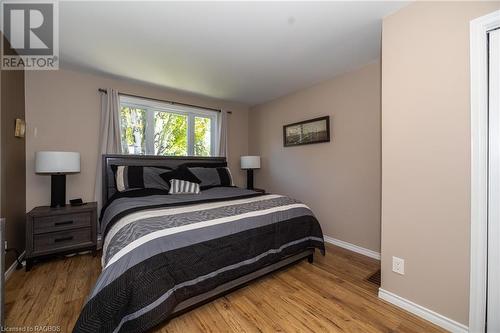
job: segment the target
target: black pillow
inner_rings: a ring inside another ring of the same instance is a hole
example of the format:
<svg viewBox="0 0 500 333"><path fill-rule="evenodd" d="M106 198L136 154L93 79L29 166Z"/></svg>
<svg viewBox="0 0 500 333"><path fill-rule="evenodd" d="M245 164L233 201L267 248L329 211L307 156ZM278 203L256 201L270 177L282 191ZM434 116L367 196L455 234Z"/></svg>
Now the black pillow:
<svg viewBox="0 0 500 333"><path fill-rule="evenodd" d="M168 184L170 184L170 180L175 179L182 180L198 184L202 183L201 182L201 180L196 177L187 167L179 167L177 169L160 174L160 177Z"/></svg>
<svg viewBox="0 0 500 333"><path fill-rule="evenodd" d="M153 188L165 190L169 190L169 183L164 181L160 176L160 174L164 173L172 168L164 167L134 166L128 166L112 165L111 167L115 177L115 186L118 192L122 192L134 189Z"/></svg>
<svg viewBox="0 0 500 333"><path fill-rule="evenodd" d="M228 167L220 167L216 168L220 178L221 186L234 186L234 184L230 170Z"/></svg>
<svg viewBox="0 0 500 333"><path fill-rule="evenodd" d="M234 186L233 182L229 168L225 167L192 167L188 168L191 173L201 180L200 186L202 191L210 188L224 186Z"/></svg>

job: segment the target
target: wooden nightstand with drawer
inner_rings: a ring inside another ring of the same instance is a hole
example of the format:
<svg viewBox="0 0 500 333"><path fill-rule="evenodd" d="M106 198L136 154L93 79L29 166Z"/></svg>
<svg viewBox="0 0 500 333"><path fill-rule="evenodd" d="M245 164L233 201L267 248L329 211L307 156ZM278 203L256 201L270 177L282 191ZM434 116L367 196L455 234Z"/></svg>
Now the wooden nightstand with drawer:
<svg viewBox="0 0 500 333"><path fill-rule="evenodd" d="M60 208L51 208L47 206L39 207L35 208L27 214L26 237L26 271L30 270L35 260L39 258L60 254L66 254L91 250L95 256L97 243L97 203L93 202L78 206L67 206Z"/></svg>

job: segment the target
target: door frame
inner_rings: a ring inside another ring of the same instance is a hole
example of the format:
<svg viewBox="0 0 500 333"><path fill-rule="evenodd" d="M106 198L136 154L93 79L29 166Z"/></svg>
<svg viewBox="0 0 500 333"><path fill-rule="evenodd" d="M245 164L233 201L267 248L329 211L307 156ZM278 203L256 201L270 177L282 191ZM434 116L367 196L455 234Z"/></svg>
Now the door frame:
<svg viewBox="0 0 500 333"><path fill-rule="evenodd" d="M471 199L470 278L469 323L469 332L478 333L484 331L486 321L487 283L487 254L488 198L488 72L488 55L487 32L500 27L500 9L487 15L475 19L470 22L470 75L471 103Z"/></svg>

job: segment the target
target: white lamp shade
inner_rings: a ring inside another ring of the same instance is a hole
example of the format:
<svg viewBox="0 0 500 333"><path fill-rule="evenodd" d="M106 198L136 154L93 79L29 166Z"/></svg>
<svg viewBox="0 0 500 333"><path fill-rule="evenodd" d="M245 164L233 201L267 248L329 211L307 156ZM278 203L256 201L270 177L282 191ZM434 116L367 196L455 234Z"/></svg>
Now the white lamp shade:
<svg viewBox="0 0 500 333"><path fill-rule="evenodd" d="M35 169L36 173L47 173L51 174L58 173L75 173L80 172L80 153L76 152L43 151L40 151L35 153Z"/></svg>
<svg viewBox="0 0 500 333"><path fill-rule="evenodd" d="M260 156L241 156L240 161L241 165L241 169L259 169L261 165L260 160Z"/></svg>

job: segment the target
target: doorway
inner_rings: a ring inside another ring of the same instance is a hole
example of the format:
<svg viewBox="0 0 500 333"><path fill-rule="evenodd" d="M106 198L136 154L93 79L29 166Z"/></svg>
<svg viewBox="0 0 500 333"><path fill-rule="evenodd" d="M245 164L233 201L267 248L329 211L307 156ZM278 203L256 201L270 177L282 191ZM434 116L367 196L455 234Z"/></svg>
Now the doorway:
<svg viewBox="0 0 500 333"><path fill-rule="evenodd" d="M489 142L488 146L489 162L488 191L488 225L487 276L487 305L486 332L500 333L500 226L500 28L488 32L488 41L489 55L488 59L489 75L489 101L488 105L489 113Z"/></svg>
<svg viewBox="0 0 500 333"><path fill-rule="evenodd" d="M500 10L471 21L471 141L471 255L469 331L475 333L496 333L500 332L500 265Z"/></svg>

